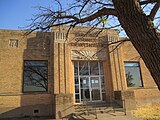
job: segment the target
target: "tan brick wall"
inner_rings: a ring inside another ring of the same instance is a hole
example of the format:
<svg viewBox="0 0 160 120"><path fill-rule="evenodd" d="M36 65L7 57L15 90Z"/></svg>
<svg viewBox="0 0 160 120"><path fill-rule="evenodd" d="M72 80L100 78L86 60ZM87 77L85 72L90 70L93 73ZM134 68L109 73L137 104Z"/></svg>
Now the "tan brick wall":
<svg viewBox="0 0 160 120"><path fill-rule="evenodd" d="M145 65L142 59L138 53L130 42L126 42L125 44L124 42L122 49L123 47L123 61L128 61L139 62L140 64L140 68L142 76L142 77L144 88L157 87L154 81Z"/></svg>
<svg viewBox="0 0 160 120"><path fill-rule="evenodd" d="M38 39L37 34L34 33L29 36L25 37L23 36L24 34L24 32L19 31L1 30L0 33L0 46L1 44L0 53L0 77L0 83L4 86L0 88L0 92L3 93L21 93L22 91L23 70L23 61L26 60L48 60L49 58L49 52L47 42L48 42L46 38L45 37L44 35L43 38L39 37L42 39ZM9 47L9 40L12 39L17 39L18 41L18 48L15 48Z"/></svg>
<svg viewBox="0 0 160 120"><path fill-rule="evenodd" d="M128 91L134 91L134 93L136 105L138 107L142 105L150 103L149 104L159 103L160 101L160 93L154 81L145 65L142 59L138 53L130 42L126 42L121 46L122 48L122 57L123 62L126 61L128 61L139 62L140 66L141 74L142 78L143 86L142 88L127 88ZM124 79L126 79L125 76Z"/></svg>
<svg viewBox="0 0 160 120"><path fill-rule="evenodd" d="M110 53L110 57L111 71L112 77L113 87L114 91L122 90L126 90L126 82L124 78L124 73L125 75L124 70L124 68L122 55L122 51L121 49L123 48L119 47L116 49L115 50L116 45L114 45L109 47L111 48L109 49Z"/></svg>
<svg viewBox="0 0 160 120"><path fill-rule="evenodd" d="M41 110L50 104L51 104L51 97L49 93L50 93L50 88L47 94L47 92L42 94L35 94L31 93L25 94L22 92L23 76L23 61L26 60L49 60L49 46L50 34L46 33L42 34L37 33L33 33L28 36L24 36L24 32L20 31L8 30L0 30L0 86L1 84L0 91L0 111L1 115L0 117L6 117L14 116L19 115L17 116L33 115L33 111L34 107L30 107L32 106L39 105L40 107L37 106L37 109ZM17 48L11 47L9 45L9 41L10 39L14 39L18 40L18 46ZM49 79L48 81L50 86L50 84L51 80ZM48 114L52 114L50 112L44 114L44 115ZM49 107L45 109L52 109ZM21 115L23 111L24 115ZM42 112L41 115L43 114Z"/></svg>
<svg viewBox="0 0 160 120"><path fill-rule="evenodd" d="M20 116L33 116L34 109L39 109L40 111L39 115L50 115L55 114L64 110L70 107L74 104L74 61L72 58L71 51L74 50L99 51L103 48L97 47L71 46L65 43L75 42L75 35L80 33L77 31L83 32L89 29L87 28L78 27L73 30L69 36L68 40L56 40L54 32L58 32L59 29L53 29L53 33L44 33L40 32L36 33L33 33L28 36L24 36L24 31L4 30L0 30L0 86L0 113L7 113L2 115L2 117L15 115ZM148 101L158 102L160 94L155 83L154 82L142 59L139 59L139 55L130 42L126 42L120 46L112 52L115 46L113 45L108 48L107 47L100 52L106 52L107 60L102 60L104 68L104 73L106 88L106 93L107 99L112 98L114 91L122 91L121 94L124 99L127 99L128 109L135 107L130 105L130 101L138 105L142 105L143 101L150 102ZM48 92L30 93L23 93L22 89L23 79L23 60L48 60ZM127 88L126 83L125 73L124 66L124 61L136 61L140 63L140 67L142 75L143 85L145 86L142 88ZM107 30L101 33L105 41L106 40L113 36L118 38L118 34L113 31L109 31ZM18 48L9 47L9 39L17 39L19 43L18 44ZM125 95L133 92L134 98L125 97ZM65 111L62 115L66 115L69 111ZM66 33L66 27L61 31ZM69 112L73 112L71 109Z"/></svg>
<svg viewBox="0 0 160 120"><path fill-rule="evenodd" d="M22 81L21 83L22 78L23 56L23 51L24 47L27 47L23 44L25 44L24 39L22 36L22 32L16 31L12 31L2 30L4 31L0 31L0 74L0 84L4 86L2 87L0 87L0 92L3 93L20 93L22 89L22 88L18 86L22 86ZM9 45L9 40L12 39L18 39L19 41L19 48L10 48ZM22 48L23 45L23 50Z"/></svg>

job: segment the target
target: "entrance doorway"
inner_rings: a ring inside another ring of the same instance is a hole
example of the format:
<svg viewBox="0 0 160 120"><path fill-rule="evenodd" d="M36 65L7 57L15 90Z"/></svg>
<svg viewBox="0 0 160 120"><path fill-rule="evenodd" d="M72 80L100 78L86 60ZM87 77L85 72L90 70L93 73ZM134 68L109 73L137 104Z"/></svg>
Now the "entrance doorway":
<svg viewBox="0 0 160 120"><path fill-rule="evenodd" d="M103 67L103 63L101 62L95 61L89 62L75 61L74 64L74 72L75 78L74 76L75 92L75 100L77 103L82 102L85 100L90 101L100 101L104 100L105 93L104 78Z"/></svg>
<svg viewBox="0 0 160 120"><path fill-rule="evenodd" d="M101 100L101 97L100 88L101 90L100 86L99 77L86 77L82 76L84 77L80 77L80 81L81 85L80 84L81 92L81 99L89 100L90 101L97 100Z"/></svg>

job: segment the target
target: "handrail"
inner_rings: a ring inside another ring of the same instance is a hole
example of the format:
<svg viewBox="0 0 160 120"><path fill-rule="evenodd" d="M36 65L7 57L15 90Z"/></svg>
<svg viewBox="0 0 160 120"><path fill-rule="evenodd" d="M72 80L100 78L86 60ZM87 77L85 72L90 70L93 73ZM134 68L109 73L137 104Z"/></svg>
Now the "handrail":
<svg viewBox="0 0 160 120"><path fill-rule="evenodd" d="M95 103L91 105L94 105L92 107L94 107L94 113L90 111L92 110L88 108L91 107L90 104L89 105L89 100L87 99L85 95L85 91L83 89L83 103L85 106L86 112L87 110L87 115L89 115L89 113L95 115L95 119L99 118L97 116L96 106L96 102L93 102ZM94 93L93 91L93 95L94 97Z"/></svg>
<svg viewBox="0 0 160 120"><path fill-rule="evenodd" d="M122 99L123 109L125 113L126 116L126 106L125 99Z"/></svg>
<svg viewBox="0 0 160 120"><path fill-rule="evenodd" d="M124 113L126 116L126 106L125 99L119 100L118 101L122 102L121 103L117 103L117 100L114 99L112 100L112 104L113 106L113 102L117 104L122 107ZM115 107L113 110L115 114Z"/></svg>

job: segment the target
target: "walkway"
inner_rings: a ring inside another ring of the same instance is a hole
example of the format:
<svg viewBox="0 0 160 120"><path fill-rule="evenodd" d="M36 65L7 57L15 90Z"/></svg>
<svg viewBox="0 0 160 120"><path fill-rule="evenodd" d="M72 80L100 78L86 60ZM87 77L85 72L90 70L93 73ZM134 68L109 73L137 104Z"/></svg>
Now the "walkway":
<svg viewBox="0 0 160 120"><path fill-rule="evenodd" d="M138 120L138 119L134 117L129 113L126 114L128 115L124 115L124 113L122 112L118 112L114 113L112 112L108 112L110 113L105 113L99 114L97 115L98 119L95 119L95 115L88 115L90 116L86 115L82 115L77 117L72 117L72 119L70 118L71 119L64 118L59 120ZM4 120L56 120L54 119L41 118L37 117L35 118L19 118L5 119L1 119Z"/></svg>

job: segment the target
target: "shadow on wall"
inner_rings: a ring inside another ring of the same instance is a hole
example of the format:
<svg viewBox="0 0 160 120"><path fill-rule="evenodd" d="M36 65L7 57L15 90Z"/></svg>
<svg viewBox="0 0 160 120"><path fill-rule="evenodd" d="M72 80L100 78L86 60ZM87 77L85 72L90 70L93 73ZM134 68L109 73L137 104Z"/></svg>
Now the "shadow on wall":
<svg viewBox="0 0 160 120"><path fill-rule="evenodd" d="M0 111L0 119L4 118L17 117L41 116L55 116L54 113L53 98L51 95L53 92L51 88L51 80L53 80L53 76L50 75L51 70L48 69L48 66L50 66L49 60L50 58L50 47L51 33L37 32L38 33L33 33L27 37L26 41L22 41L20 42L26 43L26 48L22 48L23 50L23 55L21 59L23 60L22 71L20 74L22 73L22 79L18 81L23 81L22 86L18 86L22 88L22 93L11 93L0 96L2 98L2 102L0 99L0 102L3 106ZM16 68L14 69L18 69L20 68ZM22 47L21 45L20 48Z"/></svg>

